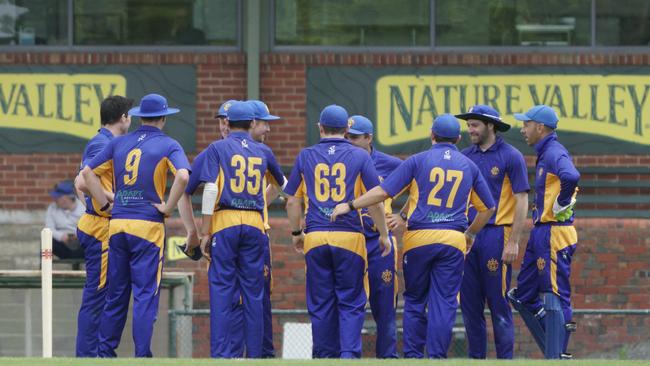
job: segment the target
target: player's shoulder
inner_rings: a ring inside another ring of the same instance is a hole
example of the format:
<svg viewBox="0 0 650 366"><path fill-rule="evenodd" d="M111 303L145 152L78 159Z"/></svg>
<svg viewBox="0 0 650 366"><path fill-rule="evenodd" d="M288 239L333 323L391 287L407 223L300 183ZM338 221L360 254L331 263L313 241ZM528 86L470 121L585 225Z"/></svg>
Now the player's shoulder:
<svg viewBox="0 0 650 366"><path fill-rule="evenodd" d="M459 151L464 155L468 156L473 153L474 153L476 149L476 145L473 144Z"/></svg>

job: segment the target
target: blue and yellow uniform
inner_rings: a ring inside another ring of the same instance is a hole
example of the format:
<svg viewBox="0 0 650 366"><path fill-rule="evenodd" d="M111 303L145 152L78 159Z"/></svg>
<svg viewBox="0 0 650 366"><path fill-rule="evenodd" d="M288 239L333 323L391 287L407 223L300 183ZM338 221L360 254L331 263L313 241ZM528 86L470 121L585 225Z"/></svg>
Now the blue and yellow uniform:
<svg viewBox="0 0 650 366"><path fill-rule="evenodd" d="M397 253L395 241L393 241L393 250L383 258L379 242L379 233L365 207L362 212L368 260L369 298L369 303L377 328L375 352L377 358L397 358L396 309L398 288L397 283ZM370 143L370 157L378 173L380 183L401 164L402 160L376 150ZM350 117L353 122L348 132L348 137L352 139L353 143L359 139L368 139L364 136L374 135L374 126L368 118L358 115ZM392 199L387 199L384 204L386 214L392 214ZM364 147L363 143L356 143L360 147Z"/></svg>
<svg viewBox="0 0 650 366"><path fill-rule="evenodd" d="M407 230L403 237L404 246L403 267L405 281L404 304L404 356L408 358L423 358L425 349L429 358L445 358L450 343L458 305L458 297L462 280L466 242L464 233L468 226L467 212L470 201L478 211L484 211L495 206L486 183L475 164L450 143L436 143L427 151L414 155L402 163L380 186L392 197L409 188ZM452 115L442 115L434 121L433 129L436 136L456 138L460 135L460 126Z"/></svg>
<svg viewBox="0 0 650 366"><path fill-rule="evenodd" d="M241 295L239 291L239 287L238 285L233 294L232 307L233 318L230 326L231 334L231 345L230 354L234 355L238 358L243 357L244 353L244 330L243 325L244 321L243 316L243 306L241 302ZM205 163L208 149L207 149L200 152L194 159L191 167L193 174L190 175L190 178L185 190L188 195L193 195L202 183L201 178L201 173Z"/></svg>
<svg viewBox="0 0 650 366"><path fill-rule="evenodd" d="M379 184L379 179L369 154L342 138L322 138L318 144L302 150L298 156L285 190L287 194L304 199L306 209L304 249L306 264L306 287L307 307L311 318L313 343L313 358L359 358L361 354L361 335L367 298L366 287L367 252L360 211L356 211L337 217L336 222L330 222L331 213L337 204L351 200Z"/></svg>
<svg viewBox="0 0 650 366"><path fill-rule="evenodd" d="M80 218L77 228L77 236L81 246L84 250L86 273L86 280L83 291L81 305L78 316L76 347L76 357L97 357L98 351L100 319L105 302L108 259L108 242L110 214L100 211L98 204L92 197L86 195L86 213ZM98 133L88 143L83 153L81 167L87 165L90 160L102 151L114 137L111 131L105 128L101 128ZM107 171L99 177L102 187L108 191L113 191L113 184L112 171Z"/></svg>
<svg viewBox="0 0 650 366"><path fill-rule="evenodd" d="M557 135L553 132L536 143L534 147L538 156L535 171L535 195L533 211L533 220L534 226L530 234L517 282L516 298L533 314L544 314L550 319L549 315L557 311L557 315L563 318L559 321L562 325L570 323L572 319L572 310L570 300L571 290L570 285L571 261L577 245L577 233L573 224L573 216L563 222L558 222L553 213L553 207L555 200L562 206L568 205L576 193L580 175L573 164L571 157L566 149L557 139ZM552 346L553 339L547 339L544 347L547 358L556 358L560 356L553 349L559 347L561 353L566 353L569 334L560 326L559 346ZM558 310L553 308L553 299L542 296L544 300L540 300L540 295L553 294L559 298ZM549 326L545 320L543 324L549 334Z"/></svg>
<svg viewBox="0 0 650 366"><path fill-rule="evenodd" d="M226 139L212 143L208 148L206 159L201 176L201 181L214 183L218 186L217 208L212 217L212 225L211 259L209 273L211 319L211 357L235 357L230 346L233 336L231 329L233 318L233 297L238 285L241 292L244 310L246 349L248 358L260 358L262 354L263 326L262 302L264 281L263 250L263 243L266 238L264 223L265 197L265 180L277 184L284 180L281 170L272 152L268 147L253 140L247 132L239 131L231 132Z"/></svg>
<svg viewBox="0 0 650 366"><path fill-rule="evenodd" d="M484 151L476 144L461 151L475 163L487 183L496 205L496 213L490 219L485 227L477 234L471 251L467 254L461 291L460 303L468 339L469 357L474 358L487 358L487 338L484 311L486 299L491 315L494 332L497 358L510 360L513 356L514 340L514 329L511 309L506 297L510 284L512 267L501 260L504 247L510 236L515 212L515 199L514 194L529 191L526 163L521 153L497 135L495 144ZM472 206L469 213L470 221L475 217L476 211Z"/></svg>
<svg viewBox="0 0 650 366"><path fill-rule="evenodd" d="M109 229L109 258L107 298L100 327L99 357L114 357L125 324L132 288L134 293L133 318L133 335L136 357L152 357L150 348L153 326L157 316L160 282L162 273L165 236L164 217L152 204L163 202L168 170L175 174L178 169L191 169L181 145L156 127L144 125L134 131L111 141L104 150L89 162L88 166L99 176L112 170L115 181L115 199Z"/></svg>

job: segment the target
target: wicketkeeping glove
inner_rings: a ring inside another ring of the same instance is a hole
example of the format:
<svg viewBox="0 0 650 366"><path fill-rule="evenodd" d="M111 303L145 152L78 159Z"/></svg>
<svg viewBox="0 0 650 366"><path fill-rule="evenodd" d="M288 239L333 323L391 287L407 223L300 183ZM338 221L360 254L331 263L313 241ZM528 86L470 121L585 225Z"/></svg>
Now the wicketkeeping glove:
<svg viewBox="0 0 650 366"><path fill-rule="evenodd" d="M576 198L572 198L571 202L565 206L560 206L557 201L557 198L554 203L553 208L553 212L555 219L559 222L563 222L571 218L573 214L573 208L576 202Z"/></svg>
<svg viewBox="0 0 650 366"><path fill-rule="evenodd" d="M187 243L185 243L181 245L178 245L178 248L189 258L195 261L199 261L202 257L202 253L201 252L200 247L193 248L188 251L186 251L187 247Z"/></svg>

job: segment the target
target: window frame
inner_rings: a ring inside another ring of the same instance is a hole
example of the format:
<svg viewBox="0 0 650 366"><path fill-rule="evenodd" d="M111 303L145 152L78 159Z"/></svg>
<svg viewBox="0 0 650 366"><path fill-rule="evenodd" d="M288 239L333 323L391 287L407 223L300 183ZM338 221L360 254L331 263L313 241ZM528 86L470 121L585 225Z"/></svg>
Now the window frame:
<svg viewBox="0 0 650 366"><path fill-rule="evenodd" d="M437 0L429 0L429 10L430 42L429 46L350 46L276 45L275 40L276 25L275 10L276 0L269 0L267 4L270 21L267 41L270 46L271 52L278 53L396 53L407 52L413 54L444 53L463 53L484 54L488 53L507 54L523 54L527 53L536 54L546 53L553 54L595 54L644 54L650 50L650 46L598 46L596 40L597 31L596 26L596 0L591 0L590 11L590 45L586 46L436 46L436 16L435 12Z"/></svg>
<svg viewBox="0 0 650 366"><path fill-rule="evenodd" d="M243 45L243 11L242 0L237 0L236 13L237 24L235 45L230 46L196 45L102 45L77 45L73 44L74 36L74 0L67 0L67 45L32 45L28 46L12 45L0 45L0 52L7 53L43 53L56 52L95 53L140 53L144 52L149 53L213 53L215 52L224 53L241 52Z"/></svg>

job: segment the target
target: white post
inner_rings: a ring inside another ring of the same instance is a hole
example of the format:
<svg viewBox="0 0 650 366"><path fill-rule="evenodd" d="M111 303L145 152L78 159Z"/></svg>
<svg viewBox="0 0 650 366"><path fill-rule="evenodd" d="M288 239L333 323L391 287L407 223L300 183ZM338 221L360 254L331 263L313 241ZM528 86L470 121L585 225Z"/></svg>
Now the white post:
<svg viewBox="0 0 650 366"><path fill-rule="evenodd" d="M42 336L43 358L52 358L52 255L52 231L48 228L44 228L41 233L41 247L42 295Z"/></svg>

